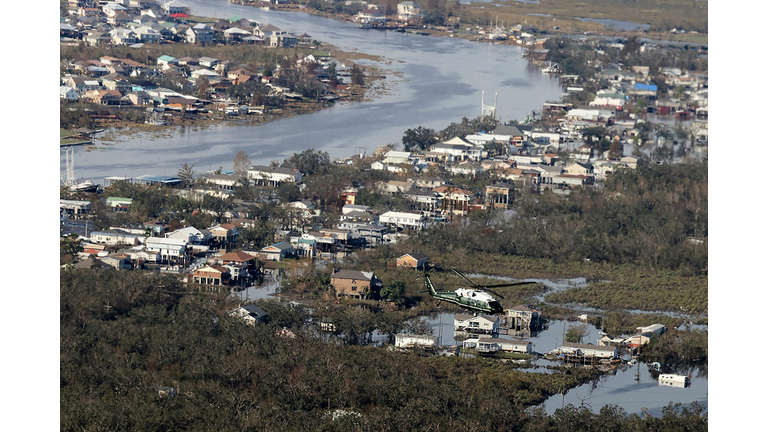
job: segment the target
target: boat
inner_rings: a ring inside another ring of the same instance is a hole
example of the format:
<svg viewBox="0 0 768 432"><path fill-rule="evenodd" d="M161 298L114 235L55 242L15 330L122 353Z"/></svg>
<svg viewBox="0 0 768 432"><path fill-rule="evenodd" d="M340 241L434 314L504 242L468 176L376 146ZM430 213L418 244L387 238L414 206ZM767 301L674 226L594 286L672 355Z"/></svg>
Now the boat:
<svg viewBox="0 0 768 432"><path fill-rule="evenodd" d="M89 180L85 180L85 181L78 183L70 185L69 188L70 191L75 192L96 193L98 191L99 185L94 183Z"/></svg>
<svg viewBox="0 0 768 432"><path fill-rule="evenodd" d="M360 24L359 28L365 29L369 29L373 28L372 24L369 22L365 22L361 24Z"/></svg>
<svg viewBox="0 0 768 432"><path fill-rule="evenodd" d="M548 67L544 68L542 71L542 73L555 73L559 72L558 65L557 63L549 62L549 63Z"/></svg>
<svg viewBox="0 0 768 432"><path fill-rule="evenodd" d="M68 146L65 150L66 162L66 179L62 179L62 183L72 192L80 192L93 193L98 191L99 185L94 183L89 180L84 180L79 182L75 179L74 170L74 152L72 146Z"/></svg>

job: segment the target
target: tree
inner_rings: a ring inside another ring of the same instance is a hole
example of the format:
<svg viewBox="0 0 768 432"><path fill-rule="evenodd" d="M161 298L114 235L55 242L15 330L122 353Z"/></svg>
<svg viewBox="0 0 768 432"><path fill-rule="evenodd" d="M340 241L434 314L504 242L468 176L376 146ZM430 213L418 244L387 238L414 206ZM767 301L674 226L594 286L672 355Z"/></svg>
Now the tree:
<svg viewBox="0 0 768 432"><path fill-rule="evenodd" d="M193 170L194 164L190 165L186 162L184 162L179 169L177 176L182 182L183 187L187 187L194 183L195 179L194 177L195 171Z"/></svg>
<svg viewBox="0 0 768 432"><path fill-rule="evenodd" d="M436 132L432 129L420 126L414 129L407 129L403 136L402 141L405 151L411 151L412 149L421 150L426 150L439 139L438 138Z"/></svg>
<svg viewBox="0 0 768 432"><path fill-rule="evenodd" d="M572 343L580 343L587 334L587 328L585 324L581 324L569 327L568 331L566 332L565 341Z"/></svg>
<svg viewBox="0 0 768 432"><path fill-rule="evenodd" d="M364 79L364 72L358 65L354 64L351 69L350 74L351 84L356 85L363 86L365 82Z"/></svg>
<svg viewBox="0 0 768 432"><path fill-rule="evenodd" d="M60 257L62 262L67 260L67 255L69 258L69 262L74 263L78 261L78 252L81 252L83 250L78 239L78 235L74 233L69 234L69 235L61 237L60 242Z"/></svg>
<svg viewBox="0 0 768 432"><path fill-rule="evenodd" d="M389 284L383 287L380 292L380 297L391 301L395 301L401 298L405 291L405 284L400 281L394 281Z"/></svg>
<svg viewBox="0 0 768 432"><path fill-rule="evenodd" d="M241 178L247 178L248 168L249 170L251 166L251 162L244 151L240 150L236 155L234 159L233 172L234 170L235 175Z"/></svg>

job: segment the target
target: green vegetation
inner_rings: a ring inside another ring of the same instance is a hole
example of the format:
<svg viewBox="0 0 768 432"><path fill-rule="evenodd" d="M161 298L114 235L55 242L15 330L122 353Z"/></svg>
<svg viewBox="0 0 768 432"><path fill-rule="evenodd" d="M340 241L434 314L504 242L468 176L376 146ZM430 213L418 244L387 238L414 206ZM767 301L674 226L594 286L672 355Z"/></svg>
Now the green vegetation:
<svg viewBox="0 0 768 432"><path fill-rule="evenodd" d="M580 22L576 17L599 19L610 19L651 25L649 31L667 31L674 28L703 33L708 33L708 2L692 0L650 0L639 2L631 0L583 0L576 2L564 0L541 0L536 3L522 3L511 1L500 4L482 4L468 5L458 8L452 6L453 15L461 17L462 24L473 24L488 25L489 19L498 16L499 22L514 23L522 23L526 20L529 24L548 29L555 25L566 31L599 31L606 32L610 30L597 23ZM547 14L546 18L529 14ZM427 1L420 1L422 5Z"/></svg>
<svg viewBox="0 0 768 432"><path fill-rule="evenodd" d="M256 429L269 431L318 430L547 430L634 430L649 431L706 430L707 417L697 405L687 408L670 405L660 419L627 414L618 407L606 407L597 415L571 406L547 417L540 410L529 412L524 409L548 397L596 378L596 372L588 369L562 369L552 374L522 373L512 364L483 359L425 357L378 348L324 342L309 324L309 310L275 301L259 303L269 314L269 323L252 327L225 313L238 304L226 294L191 292L173 276L125 271L63 270L60 276L60 362L60 421L62 430L233 430ZM177 396L162 396L159 389L173 386ZM330 411L358 412L333 420ZM290 327L294 337L280 335L284 327Z"/></svg>

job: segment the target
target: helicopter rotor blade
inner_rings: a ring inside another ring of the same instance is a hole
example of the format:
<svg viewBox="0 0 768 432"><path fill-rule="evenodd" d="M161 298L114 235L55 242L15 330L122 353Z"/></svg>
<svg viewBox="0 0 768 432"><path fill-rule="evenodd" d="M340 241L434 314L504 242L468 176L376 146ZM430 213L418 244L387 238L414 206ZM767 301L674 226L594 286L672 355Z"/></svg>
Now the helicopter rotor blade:
<svg viewBox="0 0 768 432"><path fill-rule="evenodd" d="M485 289L490 288L494 288L505 287L521 285L528 284L535 284L539 282L531 281L521 281L519 282L510 283L504 284L498 284L481 286L479 287Z"/></svg>
<svg viewBox="0 0 768 432"><path fill-rule="evenodd" d="M500 298L500 299L504 299L504 296L494 291L487 289L484 290L486 291Z"/></svg>
<svg viewBox="0 0 768 432"><path fill-rule="evenodd" d="M464 275L460 272L454 268L452 268L452 271L456 273L459 276L464 279L468 282L474 287L478 287L474 282L469 279Z"/></svg>

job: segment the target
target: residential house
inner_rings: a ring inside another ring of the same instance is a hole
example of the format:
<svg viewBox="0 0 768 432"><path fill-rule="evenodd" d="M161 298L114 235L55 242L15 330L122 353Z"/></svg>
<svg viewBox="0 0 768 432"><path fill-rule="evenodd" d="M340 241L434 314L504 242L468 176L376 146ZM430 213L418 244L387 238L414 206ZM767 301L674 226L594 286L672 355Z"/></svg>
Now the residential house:
<svg viewBox="0 0 768 432"><path fill-rule="evenodd" d="M441 202L441 206L444 212L451 214L467 215L469 209L469 203L474 198L472 194L460 188L452 186L442 186L432 190L440 195Z"/></svg>
<svg viewBox="0 0 768 432"><path fill-rule="evenodd" d="M186 239L173 238L149 237L144 241L147 251L159 253L161 261L166 261L177 260L186 261L189 247L189 243Z"/></svg>
<svg viewBox="0 0 768 432"><path fill-rule="evenodd" d="M612 359L618 357L618 348L614 347L575 343L570 343L566 342L560 347L554 350L552 353L572 356L585 357L590 357L604 359Z"/></svg>
<svg viewBox="0 0 768 432"><path fill-rule="evenodd" d="M158 57L156 61L158 66L165 66L178 65L179 61L174 57L166 55L161 55L163 56Z"/></svg>
<svg viewBox="0 0 768 432"><path fill-rule="evenodd" d="M533 352L532 342L527 340L480 337L468 339L462 342L463 348L468 349L473 349L473 348L488 352L503 351L516 353L529 354Z"/></svg>
<svg viewBox="0 0 768 432"><path fill-rule="evenodd" d="M438 339L436 336L400 333L395 335L395 347L401 348L414 347L418 347L433 348L437 347Z"/></svg>
<svg viewBox="0 0 768 432"><path fill-rule="evenodd" d="M593 174L594 167L591 164L578 162L573 164L565 166L564 171L565 174L578 175L583 175L588 176Z"/></svg>
<svg viewBox="0 0 768 432"><path fill-rule="evenodd" d="M223 224L219 224L208 228L208 230L211 234L212 238L218 241L222 244L231 244L235 242L238 234L238 230L236 226L232 224L225 223Z"/></svg>
<svg viewBox="0 0 768 432"><path fill-rule="evenodd" d="M141 43L159 43L161 39L161 35L160 32L148 26L142 26L135 29L134 31L138 38Z"/></svg>
<svg viewBox="0 0 768 432"><path fill-rule="evenodd" d="M248 171L248 178L253 179L257 185L266 185L276 187L283 183L289 182L292 183L300 183L303 177L302 173L294 169L275 167L275 168L264 166L252 166Z"/></svg>
<svg viewBox="0 0 768 432"><path fill-rule="evenodd" d="M249 304L239 307L228 312L228 315L243 319L247 324L252 325L265 322L268 318L268 314L265 310L254 304Z"/></svg>
<svg viewBox="0 0 768 432"><path fill-rule="evenodd" d="M424 190L415 188L411 188L409 191L405 192L404 197L408 200L412 202L416 210L424 213L428 216L435 216L439 210L441 203L440 195L436 192L429 190Z"/></svg>
<svg viewBox="0 0 768 432"><path fill-rule="evenodd" d="M132 203L133 199L129 198L115 197L108 197L106 200L106 205L116 211L127 211L130 207Z"/></svg>
<svg viewBox="0 0 768 432"><path fill-rule="evenodd" d="M484 191L486 203L488 205L495 209L503 209L505 210L511 208L513 200L512 196L514 188L512 185L505 183L495 183L497 184L486 186L485 191Z"/></svg>
<svg viewBox="0 0 768 432"><path fill-rule="evenodd" d="M425 269L428 259L426 255L419 252L412 252L401 256L397 258L396 263L397 267L405 267L417 269Z"/></svg>
<svg viewBox="0 0 768 432"><path fill-rule="evenodd" d="M236 27L234 27L224 30L223 34L226 42L229 43L241 42L243 39L252 35L252 32Z"/></svg>
<svg viewBox="0 0 768 432"><path fill-rule="evenodd" d="M345 296L357 299L368 299L372 286L380 285L382 283L376 279L373 272L363 272L355 270L340 270L331 275L331 286L335 289L337 297Z"/></svg>
<svg viewBox="0 0 768 432"><path fill-rule="evenodd" d="M209 68L213 68L220 64L222 62L218 59L204 56L205 57L200 57L198 60L199 65L205 67Z"/></svg>
<svg viewBox="0 0 768 432"><path fill-rule="evenodd" d="M172 0L162 4L162 8L168 15L172 15L180 13L184 13L185 14L189 12L189 6L185 4L178 0Z"/></svg>
<svg viewBox="0 0 768 432"><path fill-rule="evenodd" d="M99 231L91 233L90 238L91 242L110 245L117 245L121 244L130 245L134 245L138 244L138 237L139 236L127 233L121 230L107 230L103 231Z"/></svg>
<svg viewBox="0 0 768 432"><path fill-rule="evenodd" d="M437 177L420 177L416 179L415 184L416 187L426 189L432 190L439 187L448 185L448 181L445 179Z"/></svg>
<svg viewBox="0 0 768 432"><path fill-rule="evenodd" d="M165 233L165 238L171 239L182 240L190 244L206 244L211 238L211 233L207 230L199 230L191 225L187 227L181 228L169 233Z"/></svg>
<svg viewBox="0 0 768 432"><path fill-rule="evenodd" d="M541 318L540 310L534 307L525 305L519 305L506 310L505 318L506 326L509 330L521 331L528 330L537 330L541 327L543 319Z"/></svg>
<svg viewBox="0 0 768 432"><path fill-rule="evenodd" d="M193 283L207 285L220 286L229 284L230 280L230 274L228 269L222 266L214 264L209 264L196 269L193 271L192 276Z"/></svg>
<svg viewBox="0 0 768 432"><path fill-rule="evenodd" d="M265 40L270 38L274 33L282 31L281 29L275 26L270 24L265 24L267 25L258 26L254 28L253 33L254 35L259 37Z"/></svg>
<svg viewBox="0 0 768 432"><path fill-rule="evenodd" d="M289 243L285 242L281 242L262 248L259 253L262 258L266 260L280 261L287 256L293 254L294 250L293 246Z"/></svg>
<svg viewBox="0 0 768 432"><path fill-rule="evenodd" d="M60 100L67 102L76 102L79 98L78 93L72 87L66 86L60 86Z"/></svg>
<svg viewBox="0 0 768 432"><path fill-rule="evenodd" d="M454 330L471 333L498 335L500 326L500 321L499 317L495 316L480 314L476 315L464 314L454 314Z"/></svg>
<svg viewBox="0 0 768 432"><path fill-rule="evenodd" d="M389 211L379 216L379 222L383 225L388 225L395 228L402 229L412 229L419 231L427 227L427 220L423 213L415 213L403 212Z"/></svg>
<svg viewBox="0 0 768 432"><path fill-rule="evenodd" d="M110 254L100 258L101 262L110 266L116 269L131 269L132 267L129 256L124 254Z"/></svg>
<svg viewBox="0 0 768 432"><path fill-rule="evenodd" d="M273 32L269 39L269 46L274 47L279 47L288 48L293 47L297 45L299 40L298 36L287 32L277 31Z"/></svg>
<svg viewBox="0 0 768 432"><path fill-rule="evenodd" d="M398 3L397 8L397 16L398 20L405 21L410 21L416 17L420 15L421 11L418 7L413 1L406 1Z"/></svg>
<svg viewBox="0 0 768 432"><path fill-rule="evenodd" d="M482 171L482 167L474 162L465 161L453 166L450 169L452 175L461 175L473 177L478 175Z"/></svg>

